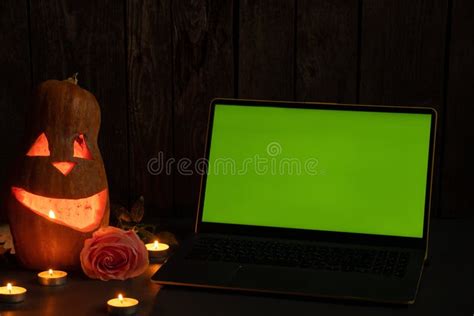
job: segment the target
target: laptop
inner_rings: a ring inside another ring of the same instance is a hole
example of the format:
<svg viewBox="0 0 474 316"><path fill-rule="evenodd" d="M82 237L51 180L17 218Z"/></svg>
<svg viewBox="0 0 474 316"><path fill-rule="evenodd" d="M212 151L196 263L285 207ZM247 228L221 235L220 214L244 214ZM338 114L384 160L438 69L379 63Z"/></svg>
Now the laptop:
<svg viewBox="0 0 474 316"><path fill-rule="evenodd" d="M402 304L414 304L427 254L427 249L436 124L436 112L433 108L260 101L229 99L218 99L211 102L205 162L196 163L196 172L203 172L195 232L157 272L151 279L158 284L340 299L349 299Z"/></svg>

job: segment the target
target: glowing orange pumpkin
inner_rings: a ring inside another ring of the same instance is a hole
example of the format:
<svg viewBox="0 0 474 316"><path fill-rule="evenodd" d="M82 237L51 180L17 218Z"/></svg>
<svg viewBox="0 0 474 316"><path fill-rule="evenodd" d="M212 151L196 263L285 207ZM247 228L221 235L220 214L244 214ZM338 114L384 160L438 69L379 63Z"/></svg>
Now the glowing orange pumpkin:
<svg viewBox="0 0 474 316"><path fill-rule="evenodd" d="M80 267L79 256L85 239L90 237L93 232L102 226L108 225L109 215L108 188L104 166L97 142L100 123L100 108L94 96L89 92L79 87L75 78L64 81L48 80L38 87L28 114L27 144L13 171L13 180L8 208L8 215L17 257L25 267L35 269L61 268L70 270Z"/></svg>

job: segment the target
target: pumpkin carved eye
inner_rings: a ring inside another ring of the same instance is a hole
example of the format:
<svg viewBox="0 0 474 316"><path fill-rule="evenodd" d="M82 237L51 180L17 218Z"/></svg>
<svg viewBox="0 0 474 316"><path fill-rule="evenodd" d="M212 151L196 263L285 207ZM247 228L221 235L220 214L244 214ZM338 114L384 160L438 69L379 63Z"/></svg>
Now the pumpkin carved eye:
<svg viewBox="0 0 474 316"><path fill-rule="evenodd" d="M80 158L85 159L92 160L92 156L89 150L83 134L80 134L75 138L74 143L74 155L72 155L76 158Z"/></svg>
<svg viewBox="0 0 474 316"><path fill-rule="evenodd" d="M45 133L42 133L36 140L32 146L29 150L26 155L29 156L50 156L49 145L49 143Z"/></svg>

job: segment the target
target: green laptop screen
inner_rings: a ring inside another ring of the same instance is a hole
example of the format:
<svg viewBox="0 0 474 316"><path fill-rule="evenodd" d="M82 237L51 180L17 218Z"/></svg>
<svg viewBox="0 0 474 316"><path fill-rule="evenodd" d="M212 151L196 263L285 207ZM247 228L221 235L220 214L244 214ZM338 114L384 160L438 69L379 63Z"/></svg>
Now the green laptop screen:
<svg viewBox="0 0 474 316"><path fill-rule="evenodd" d="M248 225L410 237L422 238L429 153L431 114L381 112L226 105L216 104L212 128L207 180L204 196L202 222Z"/></svg>

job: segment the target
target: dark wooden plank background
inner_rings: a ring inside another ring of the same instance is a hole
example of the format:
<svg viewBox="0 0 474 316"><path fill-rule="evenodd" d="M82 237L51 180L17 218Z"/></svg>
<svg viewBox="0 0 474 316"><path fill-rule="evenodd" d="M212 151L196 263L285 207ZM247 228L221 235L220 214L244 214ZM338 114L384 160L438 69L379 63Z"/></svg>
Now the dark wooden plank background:
<svg viewBox="0 0 474 316"><path fill-rule="evenodd" d="M347 0L323 1L301 0L297 2L296 14L296 100L301 101L312 101L350 103L357 103L358 57L359 10L359 1Z"/></svg>
<svg viewBox="0 0 474 316"><path fill-rule="evenodd" d="M472 214L474 199L474 195L472 191L474 175L474 129L472 121L474 117L474 87L473 83L474 65L474 2L469 0L458 0L453 2L450 14L451 23L448 30L450 42L447 52L449 62L446 65L447 74L445 79L447 83L445 107L444 130L445 134L442 153L441 192L441 209L445 215L454 216L461 214Z"/></svg>
<svg viewBox="0 0 474 316"><path fill-rule="evenodd" d="M243 98L275 99L290 100L294 99L294 67L295 19L295 0L241 0L239 10L239 75L239 82L238 97Z"/></svg>
<svg viewBox="0 0 474 316"><path fill-rule="evenodd" d="M474 130L471 126L474 113L472 103L474 78L474 8L471 0L319 0L206 0L133 0L77 1L73 0L15 1L8 0L0 2L0 131L3 140L0 155L0 190L6 192L6 173L22 138L28 96L34 86L46 78L62 79L78 71L81 85L96 95L102 109L100 144L108 175L112 201L126 205L144 194L149 217L192 217L195 211L199 188L199 175L187 173L203 154L209 102L213 97L233 97L375 104L430 105L439 110L439 126L435 189L436 215L461 216L471 214L474 197L470 192L474 175ZM159 169L169 159L175 159L169 171ZM0 207L4 208L4 198L0 194Z"/></svg>
<svg viewBox="0 0 474 316"><path fill-rule="evenodd" d="M130 173L130 198L134 200L141 195L147 198L147 204L161 209L161 215L168 215L173 206L173 174L159 171L163 166L163 162L173 157L173 73L171 52L172 48L171 0L158 1L150 0L139 1L128 0L126 13L127 45L128 100Z"/></svg>

